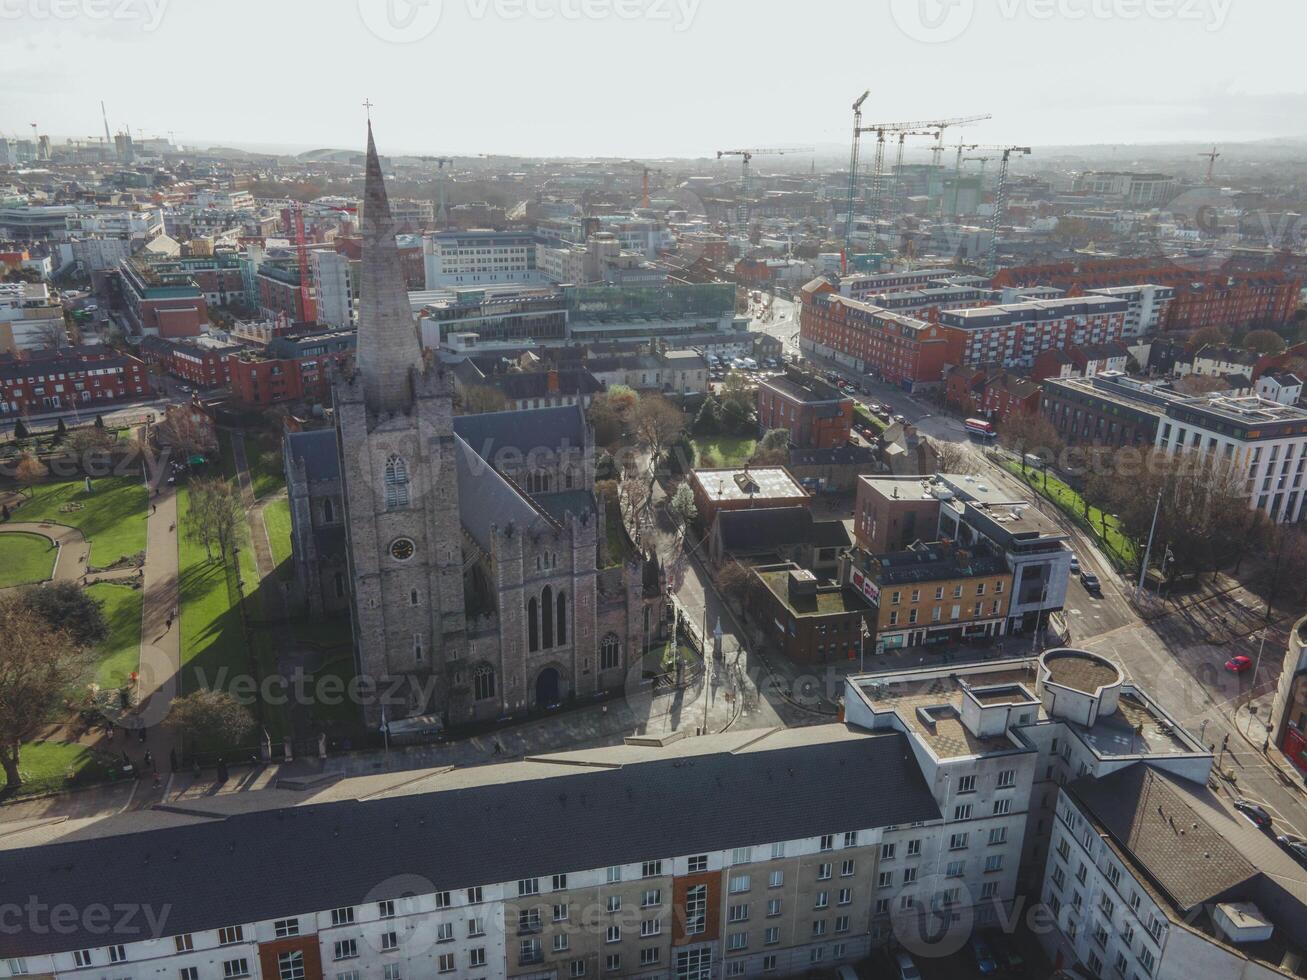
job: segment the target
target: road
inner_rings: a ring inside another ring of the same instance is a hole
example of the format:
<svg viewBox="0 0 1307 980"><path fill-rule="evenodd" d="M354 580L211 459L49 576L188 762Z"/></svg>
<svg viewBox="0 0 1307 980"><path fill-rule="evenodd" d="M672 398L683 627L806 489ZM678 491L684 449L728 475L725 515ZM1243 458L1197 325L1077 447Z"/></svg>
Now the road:
<svg viewBox="0 0 1307 980"><path fill-rule="evenodd" d="M982 478L1034 502L1067 536L1082 564L1100 577L1102 597L1090 595L1076 579L1070 582L1065 610L1074 645L1109 655L1120 663L1130 677L1180 723L1216 751L1221 789L1231 796L1245 795L1264 804L1275 819L1277 831L1307 838L1307 794L1304 782L1282 756L1274 761L1262 752L1266 730L1243 706L1254 692L1260 704L1267 703L1283 668L1290 617L1267 629L1255 686L1250 672L1235 675L1222 667L1231 656L1242 653L1256 659L1263 625L1260 599L1243 590L1168 599L1143 616L1131 601L1134 583L1119 575L1082 529L1007 470L978 454ZM833 370L871 392L854 396L858 401L887 403L926 436L961 443L969 438L958 420L936 413L938 408L889 384L871 382L829 361L813 360L821 370ZM893 670L908 665L887 661L877 666Z"/></svg>

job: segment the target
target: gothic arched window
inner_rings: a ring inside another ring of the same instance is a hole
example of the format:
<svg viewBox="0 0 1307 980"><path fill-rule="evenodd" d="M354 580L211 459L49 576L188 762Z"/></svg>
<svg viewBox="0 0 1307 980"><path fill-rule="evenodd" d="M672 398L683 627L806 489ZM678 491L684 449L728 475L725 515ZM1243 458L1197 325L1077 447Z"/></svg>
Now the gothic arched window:
<svg viewBox="0 0 1307 980"><path fill-rule="evenodd" d="M545 586L542 592L541 604L542 616L542 649L548 649L554 646L553 637L553 594L550 586Z"/></svg>
<svg viewBox="0 0 1307 980"><path fill-rule="evenodd" d="M527 608L528 630L528 646L529 652L536 652L539 648L538 619L538 600L533 597L528 600Z"/></svg>
<svg viewBox="0 0 1307 980"><path fill-rule="evenodd" d="M386 460L384 475L385 501L387 509L395 509L404 508L409 505L409 477L405 460L400 456L393 454Z"/></svg>
<svg viewBox="0 0 1307 980"><path fill-rule="evenodd" d="M486 700L495 697L495 673L493 667L483 663L476 668L473 675L474 693L474 699L478 701Z"/></svg>
<svg viewBox="0 0 1307 980"><path fill-rule="evenodd" d="M566 595L564 591L560 590L557 596L556 605L557 641L558 645L564 645L567 641L567 626Z"/></svg>
<svg viewBox="0 0 1307 980"><path fill-rule="evenodd" d="M602 639L600 650L600 670L606 670L616 668L620 662L620 640L615 633L609 633Z"/></svg>
<svg viewBox="0 0 1307 980"><path fill-rule="evenodd" d="M334 519L334 507L331 497L323 498L322 512L324 523L331 523Z"/></svg>

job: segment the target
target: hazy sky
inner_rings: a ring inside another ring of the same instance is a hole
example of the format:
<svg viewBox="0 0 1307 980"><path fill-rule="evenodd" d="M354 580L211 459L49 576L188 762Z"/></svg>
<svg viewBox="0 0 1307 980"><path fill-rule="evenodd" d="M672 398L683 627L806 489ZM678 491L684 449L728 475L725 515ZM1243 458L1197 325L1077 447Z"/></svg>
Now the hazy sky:
<svg viewBox="0 0 1307 980"><path fill-rule="evenodd" d="M977 142L1061 143L1243 140L1307 134L1307 84L1301 68L1307 1L1287 0L417 0L0 0L0 133L29 135L33 120L57 140L102 133L99 99L107 101L111 126L191 142L295 146L362 146L365 96L376 104L373 116L382 152L517 153L537 155L698 156L729 146L847 144L852 99L867 87L866 121L992 112L994 119L966 131Z"/></svg>

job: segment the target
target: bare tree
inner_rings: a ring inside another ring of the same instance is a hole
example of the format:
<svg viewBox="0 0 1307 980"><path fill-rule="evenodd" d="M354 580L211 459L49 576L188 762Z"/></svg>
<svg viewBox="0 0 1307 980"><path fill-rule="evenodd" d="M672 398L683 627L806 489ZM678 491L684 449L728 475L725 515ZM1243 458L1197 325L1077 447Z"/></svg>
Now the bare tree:
<svg viewBox="0 0 1307 980"><path fill-rule="evenodd" d="M1061 437L1052 423L1042 414L1036 411L1016 411L1000 424L999 437L1003 444L1018 456L1023 474L1027 468L1026 455L1040 455L1046 459L1057 455L1063 443Z"/></svg>
<svg viewBox="0 0 1307 980"><path fill-rule="evenodd" d="M926 437L927 442L935 457L938 472L964 475L979 473L981 462L977 453L969 445Z"/></svg>
<svg viewBox="0 0 1307 980"><path fill-rule="evenodd" d="M32 332L36 348L43 350L57 350L68 345L67 327L63 320L51 320L42 321L37 324Z"/></svg>
<svg viewBox="0 0 1307 980"><path fill-rule="evenodd" d="M208 556L212 559L212 545L216 544L223 559L227 558L237 541L238 530L243 518L242 508L235 488L223 478L204 478L192 481L189 488L190 518L187 533L205 545Z"/></svg>
<svg viewBox="0 0 1307 980"><path fill-rule="evenodd" d="M5 772L7 788L12 792L21 786L20 755L22 743L29 741L62 710L65 696L79 681L90 666L90 657L66 632L53 628L17 594L0 596L0 633L6 640L0 644L0 765Z"/></svg>
<svg viewBox="0 0 1307 980"><path fill-rule="evenodd" d="M46 467L36 455L30 452L25 452L22 456L16 468L15 475L16 482L25 490L29 497L32 495L34 486L44 481L49 472Z"/></svg>
<svg viewBox="0 0 1307 980"><path fill-rule="evenodd" d="M1209 375L1190 374L1175 380L1174 389L1181 394L1194 395L1224 390L1230 386L1224 379Z"/></svg>
<svg viewBox="0 0 1307 980"><path fill-rule="evenodd" d="M169 406L163 420L154 427L155 436L160 445L168 446L187 459L193 456L207 454L217 449L217 442L211 427L197 418L197 413L189 405Z"/></svg>
<svg viewBox="0 0 1307 980"><path fill-rule="evenodd" d="M654 481L665 449L684 433L686 428L686 418L681 410L661 396L655 395L641 398L632 416L632 431L638 443L649 455L648 479L651 493Z"/></svg>

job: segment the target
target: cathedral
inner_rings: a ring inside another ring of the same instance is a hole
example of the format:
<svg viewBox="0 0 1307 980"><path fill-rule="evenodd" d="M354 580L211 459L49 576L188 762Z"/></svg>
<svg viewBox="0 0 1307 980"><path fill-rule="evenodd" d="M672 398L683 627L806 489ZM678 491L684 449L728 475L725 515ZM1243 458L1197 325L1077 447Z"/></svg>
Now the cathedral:
<svg viewBox="0 0 1307 980"><path fill-rule="evenodd" d="M332 427L286 434L285 449L297 590L310 615L350 614L357 672L380 693L362 709L369 726L413 716L435 716L448 725L518 716L621 687L638 670L646 645L664 632L663 584L655 561L609 562L603 514L594 494L594 437L578 406L455 416L452 372L422 347L403 278L383 177L369 122L362 224L359 322L355 365L333 381Z"/></svg>

